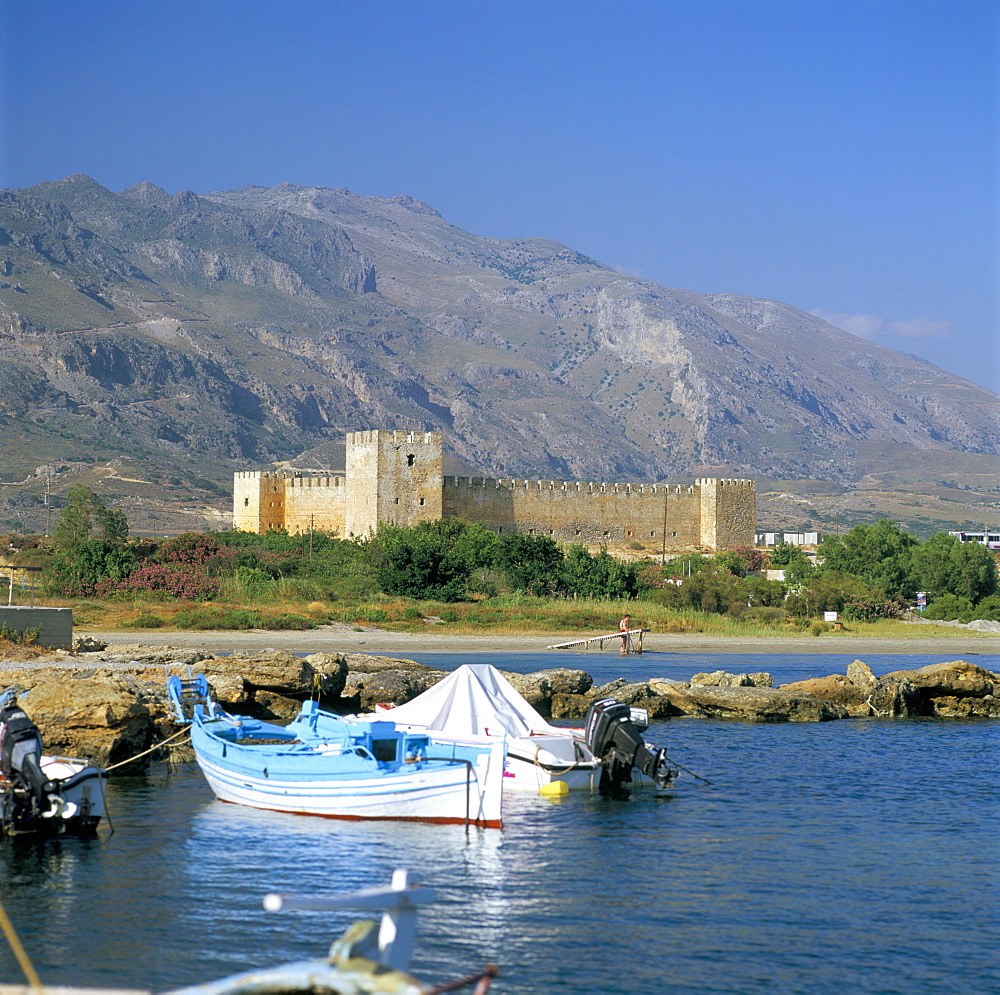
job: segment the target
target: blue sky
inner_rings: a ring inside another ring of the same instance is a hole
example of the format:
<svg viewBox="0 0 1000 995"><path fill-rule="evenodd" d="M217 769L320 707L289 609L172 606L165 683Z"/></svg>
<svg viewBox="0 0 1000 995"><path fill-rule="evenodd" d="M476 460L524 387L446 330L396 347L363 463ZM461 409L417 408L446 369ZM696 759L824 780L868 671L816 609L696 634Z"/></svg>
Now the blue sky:
<svg viewBox="0 0 1000 995"><path fill-rule="evenodd" d="M406 193L427 201L458 226L489 237L551 237L625 272L672 287L774 298L816 312L850 330L1000 391L997 238L999 5L993 0L413 0L130 0L0 0L0 187L19 187L83 172L116 191L146 179L168 189L198 192L288 181L384 196Z"/></svg>

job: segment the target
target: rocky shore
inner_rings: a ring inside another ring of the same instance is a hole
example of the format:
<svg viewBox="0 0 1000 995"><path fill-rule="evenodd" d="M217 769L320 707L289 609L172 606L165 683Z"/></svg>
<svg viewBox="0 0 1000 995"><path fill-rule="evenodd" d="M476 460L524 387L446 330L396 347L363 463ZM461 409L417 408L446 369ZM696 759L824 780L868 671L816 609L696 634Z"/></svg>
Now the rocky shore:
<svg viewBox="0 0 1000 995"><path fill-rule="evenodd" d="M168 759L171 747L156 748L180 729L171 721L165 687L165 673L185 673L188 667L206 674L216 699L230 712L280 721L292 718L304 697L317 696L325 708L344 713L372 710L377 703L399 704L408 701L445 677L446 673L408 659L352 653L317 653L303 657L281 649L219 656L175 647L108 646L80 643L71 658L24 663L0 661L0 689L15 688L19 702L40 728L47 753L85 757L118 773L135 773L151 761ZM774 687L770 674L695 673L685 682L661 677L631 684L623 678L596 688L586 671L555 667L528 674L505 673L508 680L539 712L555 719L581 720L593 700L609 696L647 709L652 719L689 717L759 722L803 722L853 718L880 719L907 717L962 719L1000 719L1000 675L963 660L877 675L858 659L844 673Z"/></svg>

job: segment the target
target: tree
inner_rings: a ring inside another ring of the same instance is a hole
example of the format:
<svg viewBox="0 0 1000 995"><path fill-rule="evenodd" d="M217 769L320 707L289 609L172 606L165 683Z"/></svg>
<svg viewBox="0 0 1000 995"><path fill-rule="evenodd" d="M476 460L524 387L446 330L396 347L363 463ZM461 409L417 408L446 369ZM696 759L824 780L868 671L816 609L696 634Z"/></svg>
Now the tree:
<svg viewBox="0 0 1000 995"><path fill-rule="evenodd" d="M464 590L469 573L467 565L446 551L427 542L401 540L393 545L392 551L386 554L386 561L377 570L376 577L380 588L386 593L392 593L417 598L451 602L465 599Z"/></svg>
<svg viewBox="0 0 1000 995"><path fill-rule="evenodd" d="M510 586L516 590L523 590L537 596L549 595L558 590L562 579L563 553L557 544L547 536L529 536L514 534L500 537L493 559L494 566L504 574Z"/></svg>
<svg viewBox="0 0 1000 995"><path fill-rule="evenodd" d="M872 525L858 525L844 536L829 536L824 539L818 550L823 572L835 572L849 575L881 588L888 593L911 597L916 589L911 576L911 552L918 542L889 520L883 519Z"/></svg>
<svg viewBox="0 0 1000 995"><path fill-rule="evenodd" d="M616 600L633 599L648 586L640 576L640 567L636 564L625 563L612 557L604 549L593 557L583 546L573 545L564 558L560 587L566 593L584 597Z"/></svg>
<svg viewBox="0 0 1000 995"><path fill-rule="evenodd" d="M767 556L765 552L756 548L755 546L745 545L735 545L729 552L735 555L741 561L743 566L742 573L754 573L764 569L767 561Z"/></svg>
<svg viewBox="0 0 1000 995"><path fill-rule="evenodd" d="M129 528L126 516L121 511L108 509L99 495L85 485L75 485L67 491L67 505L58 517L53 535L53 544L57 550L70 550L81 545L95 536L112 545L120 545L128 537Z"/></svg>
<svg viewBox="0 0 1000 995"><path fill-rule="evenodd" d="M684 580L680 589L680 603L693 609L711 613L725 613L733 606L747 607L748 593L744 582L727 568L711 563Z"/></svg>
<svg viewBox="0 0 1000 995"><path fill-rule="evenodd" d="M100 496L84 485L75 485L67 491L68 504L59 515L53 535L56 554L43 573L44 582L48 588L66 596L85 596L93 594L98 584L105 579L119 580L129 576L136 564L134 552L126 546L129 530L127 519L123 512L107 508Z"/></svg>
<svg viewBox="0 0 1000 995"><path fill-rule="evenodd" d="M847 604L864 600L879 601L887 600L885 591L862 581L856 577L831 570L826 570L808 579L798 593L790 595L784 603L790 613L803 616L814 616L826 611L842 612Z"/></svg>
<svg viewBox="0 0 1000 995"><path fill-rule="evenodd" d="M773 569L784 569L786 580L795 583L811 576L815 569L812 563L799 546L782 542L775 545L771 551L770 564Z"/></svg>
<svg viewBox="0 0 1000 995"><path fill-rule="evenodd" d="M940 532L933 535L913 550L911 560L913 588L928 592L935 600L947 594L976 603L997 591L998 584L996 564L992 554L986 546L976 543L963 543L947 533Z"/></svg>
<svg viewBox="0 0 1000 995"><path fill-rule="evenodd" d="M423 522L412 528L382 524L372 543L382 556L376 574L377 583L384 592L425 599L456 601L464 599L466 582L475 566L480 550L474 537L463 543L468 524L455 519L444 519L434 522Z"/></svg>
<svg viewBox="0 0 1000 995"><path fill-rule="evenodd" d="M57 552L43 572L43 580L48 589L68 597L89 596L94 594L98 584L106 580L121 580L129 577L136 565L136 557L132 549L122 544L113 544L102 539L94 538Z"/></svg>

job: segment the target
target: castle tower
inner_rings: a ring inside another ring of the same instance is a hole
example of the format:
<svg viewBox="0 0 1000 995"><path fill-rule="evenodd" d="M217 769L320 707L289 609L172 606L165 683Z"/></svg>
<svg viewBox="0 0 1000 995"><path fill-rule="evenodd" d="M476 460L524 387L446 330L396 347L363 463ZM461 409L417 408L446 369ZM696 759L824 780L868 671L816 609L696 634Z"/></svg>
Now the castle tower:
<svg viewBox="0 0 1000 995"><path fill-rule="evenodd" d="M696 481L700 504L700 544L715 550L729 549L739 545L753 545L756 523L756 490L754 481L746 479L718 478L701 478Z"/></svg>
<svg viewBox="0 0 1000 995"><path fill-rule="evenodd" d="M261 533L285 527L285 474L263 471L243 471L234 474L234 517L233 528L243 531Z"/></svg>
<svg viewBox="0 0 1000 995"><path fill-rule="evenodd" d="M365 536L382 522L408 526L442 518L443 475L442 470L442 438L440 433L410 433L403 431L372 430L348 433L346 437L346 472L345 535Z"/></svg>

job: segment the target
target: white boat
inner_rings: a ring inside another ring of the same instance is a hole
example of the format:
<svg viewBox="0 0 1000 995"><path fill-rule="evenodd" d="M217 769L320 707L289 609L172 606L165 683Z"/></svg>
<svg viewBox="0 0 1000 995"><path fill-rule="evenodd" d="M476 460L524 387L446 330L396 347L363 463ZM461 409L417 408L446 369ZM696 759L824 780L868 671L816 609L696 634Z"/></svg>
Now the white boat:
<svg viewBox="0 0 1000 995"><path fill-rule="evenodd" d="M377 711L378 716L414 731L424 730L434 743L472 742L478 739L500 741L506 744L507 758L503 784L508 789L560 793L572 789L594 789L599 785L601 762L588 746L583 730L552 725L528 703L495 667L485 664L462 665L446 678L407 703Z"/></svg>
<svg viewBox="0 0 1000 995"><path fill-rule="evenodd" d="M435 985L422 981L409 973L409 964L416 941L417 914L420 906L436 901L434 891L412 880L406 869L395 870L389 887L372 887L344 895L272 894L264 896L263 909L269 913L293 910L329 912L347 909L383 912L380 924L369 918L354 923L332 945L325 956L246 971L215 980L172 990L168 995L334 995L426 995L474 988L474 995L486 995L500 968L490 963L461 978ZM4 923L4 932L26 977L27 985L0 984L0 995L153 995L148 989L85 988L61 985L44 986L25 953L10 921Z"/></svg>
<svg viewBox="0 0 1000 995"><path fill-rule="evenodd" d="M250 717L229 715L212 701L204 674L187 681L172 676L167 683L177 720L191 722L191 738L197 762L218 799L260 809L347 819L409 819L500 828L504 748L500 741L432 743L426 734L407 731L390 720L346 718L321 710L315 701L305 701L298 716L285 727Z"/></svg>
<svg viewBox="0 0 1000 995"><path fill-rule="evenodd" d="M408 871L401 869L394 871L389 887L375 887L344 895L267 895L262 905L268 913L289 910L328 911L345 909L384 910L380 924L368 919L354 924L333 944L325 957L283 964L274 968L253 970L214 981L174 990L169 995L314 995L322 992L343 995L425 995L474 988L474 995L487 995L492 981L499 971L496 965L489 964L462 978L432 986L409 974L409 964L416 938L416 919L419 906L435 901L434 890L411 881Z"/></svg>
<svg viewBox="0 0 1000 995"><path fill-rule="evenodd" d="M82 835L93 833L104 814L104 787L105 771L84 759L42 755L42 736L37 727L14 701L13 691L0 695L0 835L15 835L31 833L53 836L73 834Z"/></svg>

